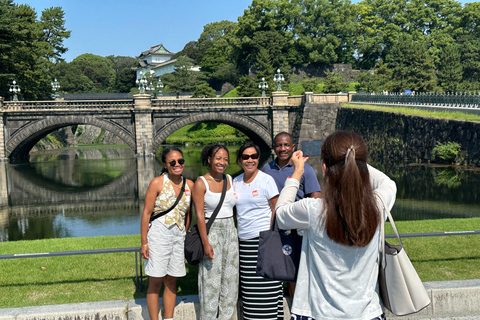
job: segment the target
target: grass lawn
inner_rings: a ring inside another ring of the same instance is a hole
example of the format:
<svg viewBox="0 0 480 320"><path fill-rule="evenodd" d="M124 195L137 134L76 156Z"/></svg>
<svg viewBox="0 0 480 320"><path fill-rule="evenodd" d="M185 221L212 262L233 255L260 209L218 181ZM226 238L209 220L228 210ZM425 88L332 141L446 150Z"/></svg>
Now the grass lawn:
<svg viewBox="0 0 480 320"><path fill-rule="evenodd" d="M460 111L432 111L421 109L410 108L397 106L381 106L371 105L355 104L343 103L341 107L350 108L366 109L370 110L399 113L409 115L431 117L435 118L450 119L460 120L467 121L480 121L480 115L474 114L465 113Z"/></svg>
<svg viewBox="0 0 480 320"><path fill-rule="evenodd" d="M135 266L134 253L105 254L0 260L0 308L96 301L117 300L126 300L145 297L145 292L135 292ZM409 238L403 239L407 252L423 281L434 281L472 279L480 279L480 251L476 249L480 239L478 235L423 238ZM33 253L76 250L133 247L138 246L140 242L139 235L126 236L54 239L10 242L0 243L0 254ZM480 218L454 219L397 222L397 227L400 233L452 231L480 230ZM198 268L187 265L187 276L178 280L178 295L189 295L197 293L197 276ZM148 280L144 279L144 287L148 286ZM391 233L390 227L387 223L387 233Z"/></svg>

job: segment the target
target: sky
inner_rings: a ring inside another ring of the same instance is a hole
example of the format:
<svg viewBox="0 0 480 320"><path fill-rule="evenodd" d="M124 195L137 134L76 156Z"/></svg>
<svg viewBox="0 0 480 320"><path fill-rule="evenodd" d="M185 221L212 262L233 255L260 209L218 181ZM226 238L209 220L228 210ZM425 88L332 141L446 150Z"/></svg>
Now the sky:
<svg viewBox="0 0 480 320"><path fill-rule="evenodd" d="M44 8L61 6L65 14L65 27L71 31L71 36L63 42L68 51L62 56L67 62L84 53L91 53L96 55L105 56L109 55L134 57L153 46L162 43L166 49L172 52L179 52L188 42L197 40L206 24L222 20L237 21L253 0L146 0L140 1L130 0L14 0L18 4L26 4L34 8L39 19Z"/></svg>

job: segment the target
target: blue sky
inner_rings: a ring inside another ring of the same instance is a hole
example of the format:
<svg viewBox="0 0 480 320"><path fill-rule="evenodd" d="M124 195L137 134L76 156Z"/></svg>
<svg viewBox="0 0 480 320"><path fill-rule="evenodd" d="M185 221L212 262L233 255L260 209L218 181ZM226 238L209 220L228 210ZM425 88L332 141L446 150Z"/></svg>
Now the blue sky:
<svg viewBox="0 0 480 320"><path fill-rule="evenodd" d="M162 43L169 51L176 52L182 50L185 44L198 38L207 23L224 20L236 21L251 4L251 0L151 0L137 1L129 0L14 0L18 4L27 4L35 9L39 18L43 9L60 5L65 13L66 28L71 31L71 37L64 41L64 45L70 50L63 56L68 62L83 53L90 53L102 56L110 55L135 57L152 46Z"/></svg>

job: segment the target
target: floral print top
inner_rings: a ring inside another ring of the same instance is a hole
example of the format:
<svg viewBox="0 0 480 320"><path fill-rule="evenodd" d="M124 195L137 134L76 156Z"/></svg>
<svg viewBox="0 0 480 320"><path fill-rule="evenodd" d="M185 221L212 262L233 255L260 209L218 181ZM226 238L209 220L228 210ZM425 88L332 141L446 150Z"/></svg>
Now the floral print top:
<svg viewBox="0 0 480 320"><path fill-rule="evenodd" d="M166 226L169 227L175 224L182 230L185 228L185 216L190 206L191 200L191 192L189 188L187 183L185 181L185 191L175 208L165 215L157 219L161 222ZM168 173L165 173L163 187L160 193L157 197L155 201L154 210L152 216L154 216L168 209L175 203L177 196L175 193L172 183L168 177Z"/></svg>

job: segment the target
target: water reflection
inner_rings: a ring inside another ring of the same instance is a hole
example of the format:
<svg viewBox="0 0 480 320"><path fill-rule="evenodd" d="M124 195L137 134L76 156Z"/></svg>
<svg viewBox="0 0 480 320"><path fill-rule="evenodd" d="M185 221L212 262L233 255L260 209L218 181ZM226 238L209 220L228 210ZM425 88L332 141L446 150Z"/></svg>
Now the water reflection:
<svg viewBox="0 0 480 320"><path fill-rule="evenodd" d="M0 241L8 241L53 238L129 234L139 234L139 224L145 192L151 179L161 173L162 165L154 159L135 159L129 149L107 150L66 150L31 158L31 162L27 164L0 163ZM479 169L441 166L391 164L385 165L372 163L396 181L398 189L397 200L392 213L397 220L412 220L475 217L480 217L480 202L478 198L480 185L480 173ZM186 159L185 176L193 180L208 170L200 164L201 147L182 148ZM226 172L234 176L242 172L240 167L235 164L235 155L238 147L229 147L231 162ZM315 170L320 182L322 178L320 157L311 157L308 161ZM268 150L262 160L266 162L271 154Z"/></svg>

